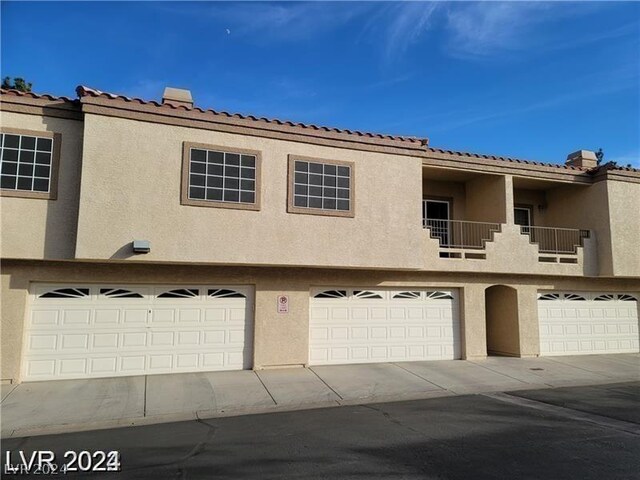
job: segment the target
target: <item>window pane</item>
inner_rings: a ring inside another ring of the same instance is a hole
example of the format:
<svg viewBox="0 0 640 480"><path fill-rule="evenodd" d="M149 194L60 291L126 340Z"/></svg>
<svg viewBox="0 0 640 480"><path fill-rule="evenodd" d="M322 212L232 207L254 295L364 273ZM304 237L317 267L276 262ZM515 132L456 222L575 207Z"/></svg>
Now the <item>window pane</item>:
<svg viewBox="0 0 640 480"><path fill-rule="evenodd" d="M226 189L230 189L235 190L239 189L239 180L237 179L229 178L225 178L224 183L224 188Z"/></svg>
<svg viewBox="0 0 640 480"><path fill-rule="evenodd" d="M210 163L222 165L224 162L224 154L223 152L213 151L208 151L208 162Z"/></svg>
<svg viewBox="0 0 640 480"><path fill-rule="evenodd" d="M15 189L16 187L16 176L1 175L0 180L0 188L4 188Z"/></svg>
<svg viewBox="0 0 640 480"><path fill-rule="evenodd" d="M208 174L210 175L214 175L223 176L224 172L224 168L223 165L219 164L215 164L209 163L207 166Z"/></svg>
<svg viewBox="0 0 640 480"><path fill-rule="evenodd" d="M309 195L311 196L315 196L319 197L322 196L322 187L316 186L310 186L309 189Z"/></svg>
<svg viewBox="0 0 640 480"><path fill-rule="evenodd" d="M33 174L34 165L32 164L19 164L18 169L18 174L24 176L32 176Z"/></svg>
<svg viewBox="0 0 640 480"><path fill-rule="evenodd" d="M350 167L340 166L338 168L338 175L343 176L350 176Z"/></svg>
<svg viewBox="0 0 640 480"><path fill-rule="evenodd" d="M237 191L225 190L224 193L224 201L237 202L239 201L239 192Z"/></svg>
<svg viewBox="0 0 640 480"><path fill-rule="evenodd" d="M38 138L37 141L37 150L47 152L51 152L52 150L52 139L48 138Z"/></svg>
<svg viewBox="0 0 640 480"><path fill-rule="evenodd" d="M306 207L308 206L307 202L307 198L303 196L295 196L294 199L294 206L299 207Z"/></svg>
<svg viewBox="0 0 640 480"><path fill-rule="evenodd" d="M19 164L12 162L2 162L2 169L1 173L4 174L10 174L15 175L17 172L17 165Z"/></svg>
<svg viewBox="0 0 640 480"><path fill-rule="evenodd" d="M255 168L255 156L247 155L242 155L241 160L241 165L244 167L251 167Z"/></svg>
<svg viewBox="0 0 640 480"><path fill-rule="evenodd" d="M223 200L223 190L221 189L216 189L208 188L207 191L207 198L208 200L221 201Z"/></svg>
<svg viewBox="0 0 640 480"><path fill-rule="evenodd" d="M25 151L21 150L19 158L21 163L34 163L35 155L36 154L32 151Z"/></svg>
<svg viewBox="0 0 640 480"><path fill-rule="evenodd" d="M320 198L310 197L309 200L309 205L307 205L311 208L322 208L322 199Z"/></svg>
<svg viewBox="0 0 640 480"><path fill-rule="evenodd" d="M51 155L52 154L48 153L37 152L35 156L35 159L36 163L48 165L51 163Z"/></svg>
<svg viewBox="0 0 640 480"><path fill-rule="evenodd" d="M309 169L310 173L317 173L322 174L323 172L323 165L318 163L309 163Z"/></svg>
<svg viewBox="0 0 640 480"><path fill-rule="evenodd" d="M324 171L325 175L335 175L336 173L336 169L337 169L336 165L325 164L324 167Z"/></svg>
<svg viewBox="0 0 640 480"><path fill-rule="evenodd" d="M239 167L225 165L224 171L224 175L228 177L232 177L239 178Z"/></svg>
<svg viewBox="0 0 640 480"><path fill-rule="evenodd" d="M221 188L223 187L223 177L219 176L208 176L207 179L207 185L208 187Z"/></svg>
<svg viewBox="0 0 640 480"><path fill-rule="evenodd" d="M49 188L49 180L47 179L41 179L36 178L34 181L33 189L34 191L47 192Z"/></svg>
<svg viewBox="0 0 640 480"><path fill-rule="evenodd" d="M337 209L340 210L347 211L351 208L349 208L349 203L351 203L347 200L338 200L337 203Z"/></svg>
<svg viewBox="0 0 640 480"><path fill-rule="evenodd" d="M308 172L308 163L306 162L299 161L295 161L295 171L298 172Z"/></svg>
<svg viewBox="0 0 640 480"><path fill-rule="evenodd" d="M255 203L255 194L252 192L241 192L241 196L240 198L242 203Z"/></svg>
<svg viewBox="0 0 640 480"><path fill-rule="evenodd" d="M241 178L251 179L254 180L255 178L255 174L256 170L255 169L247 168L242 168L241 171Z"/></svg>
<svg viewBox="0 0 640 480"><path fill-rule="evenodd" d="M189 198L196 199L204 199L205 197L205 189L203 188L191 187L189 190Z"/></svg>
<svg viewBox="0 0 640 480"><path fill-rule="evenodd" d="M307 184L308 182L308 175L303 173L296 173L295 176L295 183L303 184Z"/></svg>
<svg viewBox="0 0 640 480"><path fill-rule="evenodd" d="M20 147L19 146L19 138L21 138L17 135L9 134L5 134L4 144L3 147L16 148Z"/></svg>
<svg viewBox="0 0 640 480"><path fill-rule="evenodd" d="M199 173L203 174L206 173L206 163L203 163L191 162L190 167L190 171L193 173Z"/></svg>
<svg viewBox="0 0 640 480"><path fill-rule="evenodd" d="M27 136L22 136L21 144L20 148L23 149L31 150L35 150L36 139L35 137Z"/></svg>
<svg viewBox="0 0 640 480"><path fill-rule="evenodd" d="M2 158L3 160L12 161L17 161L18 159L18 150L12 149L4 148L2 154Z"/></svg>
<svg viewBox="0 0 640 480"><path fill-rule="evenodd" d="M205 162L206 160L206 152L203 150L195 149L191 149L191 159L192 161L196 161Z"/></svg>
<svg viewBox="0 0 640 480"><path fill-rule="evenodd" d="M193 186L204 186L206 177L203 175L196 175L192 174L191 176L190 174L190 185Z"/></svg>
<svg viewBox="0 0 640 480"><path fill-rule="evenodd" d="M323 208L326 209L335 209L336 207L336 200L332 199L324 199L323 202Z"/></svg>
<svg viewBox="0 0 640 480"><path fill-rule="evenodd" d="M226 153L225 157L225 161L227 165L238 166L240 165L240 155L231 153Z"/></svg>
<svg viewBox="0 0 640 480"><path fill-rule="evenodd" d="M256 203L256 180L257 157L254 155L203 149L192 149L192 159L194 152L203 152L195 155L207 163L191 162L190 173L190 185L195 188L202 189L196 191L200 198L213 201L226 202ZM203 173L203 175L192 175L196 173Z"/></svg>
<svg viewBox="0 0 640 480"><path fill-rule="evenodd" d="M309 174L309 184L312 185L316 185L321 186L322 184L322 175Z"/></svg>
<svg viewBox="0 0 640 480"><path fill-rule="evenodd" d="M240 186L241 190L255 191L255 182L252 180L242 180Z"/></svg>
<svg viewBox="0 0 640 480"><path fill-rule="evenodd" d="M303 185L295 185L295 194L298 195L307 195L308 193L308 187Z"/></svg>
<svg viewBox="0 0 640 480"><path fill-rule="evenodd" d="M49 166L41 165L36 165L35 167L34 174L36 177L40 177L49 178L49 174L50 170Z"/></svg>
<svg viewBox="0 0 640 480"><path fill-rule="evenodd" d="M336 177L334 176L325 176L324 179L324 185L327 186L335 187L336 185Z"/></svg>
<svg viewBox="0 0 640 480"><path fill-rule="evenodd" d="M335 198L336 196L336 189L334 188L329 188L325 187L323 190L323 196L326 197Z"/></svg>
<svg viewBox="0 0 640 480"><path fill-rule="evenodd" d="M337 182L339 187L348 188L349 188L350 184L349 178L338 177Z"/></svg>
<svg viewBox="0 0 640 480"><path fill-rule="evenodd" d="M24 177L18 176L17 188L21 190L31 190L32 186L32 177Z"/></svg>

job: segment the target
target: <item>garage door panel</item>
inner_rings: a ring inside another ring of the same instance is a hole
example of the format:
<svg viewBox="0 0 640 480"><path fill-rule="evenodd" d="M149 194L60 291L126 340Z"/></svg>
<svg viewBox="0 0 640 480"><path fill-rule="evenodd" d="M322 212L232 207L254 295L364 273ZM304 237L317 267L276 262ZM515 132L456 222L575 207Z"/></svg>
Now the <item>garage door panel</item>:
<svg viewBox="0 0 640 480"><path fill-rule="evenodd" d="M460 357L459 332L455 292L447 291L441 294L434 291L369 290L376 298L356 294L360 289L353 290L336 288L313 291L310 308L310 364L333 364L438 359L452 359ZM323 292L344 292L344 295L336 296L323 295Z"/></svg>
<svg viewBox="0 0 640 480"><path fill-rule="evenodd" d="M78 378L192 371L205 371L250 368L252 348L252 291L249 287L102 286L76 286L34 285L31 303L23 366L24 380L40 380L60 378ZM53 295L69 295L64 298L45 296L53 291ZM153 297L161 294L170 294L162 298Z"/></svg>
<svg viewBox="0 0 640 480"><path fill-rule="evenodd" d="M541 355L570 355L581 354L638 352L638 303L635 296L619 293L555 292L552 294L540 293L538 301L540 344Z"/></svg>

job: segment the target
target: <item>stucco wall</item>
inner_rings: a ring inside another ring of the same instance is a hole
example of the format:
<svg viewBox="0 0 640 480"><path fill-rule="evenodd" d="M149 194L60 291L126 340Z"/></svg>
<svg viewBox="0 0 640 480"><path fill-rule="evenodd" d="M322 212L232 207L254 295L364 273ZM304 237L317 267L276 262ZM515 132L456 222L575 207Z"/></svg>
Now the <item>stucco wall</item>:
<svg viewBox="0 0 640 480"><path fill-rule="evenodd" d="M57 133L61 134L61 148L58 184L56 200L52 200L6 197L0 197L0 222L1 229L0 257L7 258L49 259L66 259L73 258L75 248L82 148L83 125L81 121L8 112L2 111L0 119L3 127Z"/></svg>
<svg viewBox="0 0 640 480"><path fill-rule="evenodd" d="M452 202L450 215L453 220L466 220L466 200L465 185L463 182L443 181L430 180L426 178L423 181L423 196L426 198L443 198L448 199Z"/></svg>
<svg viewBox="0 0 640 480"><path fill-rule="evenodd" d="M532 224L538 226L553 226L551 225L547 225L544 207L547 203L545 190L540 190L522 189L514 188L514 205L517 206L522 205L531 207L532 220Z"/></svg>
<svg viewBox="0 0 640 480"><path fill-rule="evenodd" d="M1 299L1 379L18 380L29 283L34 282L56 282L190 284L238 284L255 285L256 295L254 368L306 364L308 360L308 323L309 289L321 286L450 288L459 289L463 355L466 359L486 356L485 315L484 290L493 285L505 285L519 289L520 344L523 355L535 354L538 348L537 315L535 292L540 289L640 292L640 279L596 279L561 277L556 278L539 276L412 272L398 272L319 269L226 267L171 265L111 264L68 262L43 262L5 261L3 265ZM290 314L277 314L277 297L282 293L290 296Z"/></svg>
<svg viewBox="0 0 640 480"><path fill-rule="evenodd" d="M598 182L589 186L573 186L569 185L547 190L547 196L548 206L545 212L545 221L548 226L581 229L588 229L594 231L597 241L597 255L599 267L599 275L608 276L613 275L613 263L607 189L606 182ZM630 237L618 240L631 247L635 242Z"/></svg>
<svg viewBox="0 0 640 480"><path fill-rule="evenodd" d="M149 261L254 264L419 268L423 260L414 253L419 249L422 235L421 214L422 179L420 159L357 151L164 125L92 115L86 115L85 120L84 156L79 219L77 259L120 259ZM180 205L182 149L184 141L262 151L261 212ZM355 218L345 218L287 213L287 163L289 154L355 163ZM135 238L151 241L151 253L138 258L131 255L130 244Z"/></svg>
<svg viewBox="0 0 640 480"><path fill-rule="evenodd" d="M613 260L613 274L619 276L640 277L640 184L615 181L608 181L607 186L607 192L608 196Z"/></svg>
<svg viewBox="0 0 640 480"><path fill-rule="evenodd" d="M508 196L510 193L507 187L507 180L511 179L507 176L499 176L483 175L466 182L466 220L481 222L490 222L503 223L507 222L508 216Z"/></svg>

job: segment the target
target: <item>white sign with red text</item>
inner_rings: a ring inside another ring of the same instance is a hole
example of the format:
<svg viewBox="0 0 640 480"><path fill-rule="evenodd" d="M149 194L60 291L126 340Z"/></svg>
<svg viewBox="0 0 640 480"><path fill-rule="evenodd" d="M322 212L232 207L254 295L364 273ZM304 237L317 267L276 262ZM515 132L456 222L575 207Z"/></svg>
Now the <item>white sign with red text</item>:
<svg viewBox="0 0 640 480"><path fill-rule="evenodd" d="M282 314L286 314L289 313L289 299L287 295L280 295L278 296L277 305L277 309L278 313Z"/></svg>

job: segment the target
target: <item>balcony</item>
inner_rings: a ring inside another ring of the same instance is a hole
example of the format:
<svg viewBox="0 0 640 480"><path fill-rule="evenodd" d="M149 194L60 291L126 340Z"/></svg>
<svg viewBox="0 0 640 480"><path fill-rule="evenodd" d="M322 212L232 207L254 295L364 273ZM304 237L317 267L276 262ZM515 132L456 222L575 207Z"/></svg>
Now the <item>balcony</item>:
<svg viewBox="0 0 640 480"><path fill-rule="evenodd" d="M449 220L423 218L423 227L428 230L431 238L438 240L440 248L440 258L453 258L486 259L484 251L487 242L493 241L494 234L501 231L501 223L495 223L479 222L471 221Z"/></svg>
<svg viewBox="0 0 640 480"><path fill-rule="evenodd" d="M579 229L547 227L533 226L523 226L520 227L521 234L529 236L530 241L538 246L538 251L541 255L537 258L540 262L555 263L577 263L577 259L578 247L584 247L584 241L591 236L589 230Z"/></svg>

